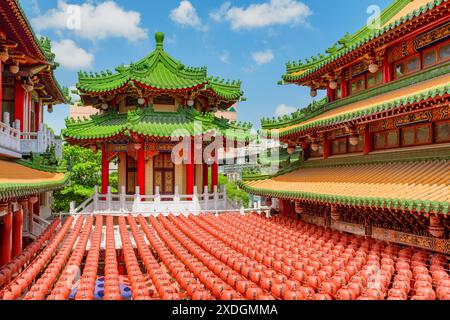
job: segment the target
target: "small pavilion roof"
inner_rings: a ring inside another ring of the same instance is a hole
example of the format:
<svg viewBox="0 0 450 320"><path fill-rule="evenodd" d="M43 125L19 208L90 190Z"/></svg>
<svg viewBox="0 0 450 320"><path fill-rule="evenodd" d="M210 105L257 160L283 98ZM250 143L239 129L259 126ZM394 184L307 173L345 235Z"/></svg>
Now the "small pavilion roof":
<svg viewBox="0 0 450 320"><path fill-rule="evenodd" d="M400 151L390 154L381 153L362 157L350 157L331 159L324 161L309 161L302 164L293 171L271 177L253 178L249 177L247 181L241 182L242 189L256 195L322 202L345 205L385 207L396 209L405 209L448 214L450 210L450 153L448 148L436 149L413 151Z"/></svg>
<svg viewBox="0 0 450 320"><path fill-rule="evenodd" d="M187 67L179 61L175 59L166 52L163 46L164 34L159 32L155 34L156 45L156 49L146 57L139 61L126 66L124 65L117 67L115 73L108 70L99 74L90 74L79 72L79 77L77 88L83 93L98 94L102 94L126 88L129 85L134 85L151 90L170 91L203 91L203 93L213 96L217 96L225 100L238 101L242 96L241 85L241 81L227 81L223 79L208 76L206 67L198 68Z"/></svg>
<svg viewBox="0 0 450 320"><path fill-rule="evenodd" d="M121 134L133 133L146 136L164 138L190 136L216 131L219 134L228 134L237 139L244 138L249 134L250 124L245 124L233 122L226 119L216 117L211 113L203 114L192 108L188 109L180 107L178 112L154 112L151 108L139 109L120 114L111 112L101 115L94 115L90 119L82 121L66 120L67 129L63 133L64 137L75 140L104 139L111 138ZM201 128L196 126L201 123Z"/></svg>
<svg viewBox="0 0 450 320"><path fill-rule="evenodd" d="M24 161L15 162L11 161L0 160L0 199L5 199L15 197L20 197L60 188L64 186L68 181L68 176L60 169L40 167Z"/></svg>

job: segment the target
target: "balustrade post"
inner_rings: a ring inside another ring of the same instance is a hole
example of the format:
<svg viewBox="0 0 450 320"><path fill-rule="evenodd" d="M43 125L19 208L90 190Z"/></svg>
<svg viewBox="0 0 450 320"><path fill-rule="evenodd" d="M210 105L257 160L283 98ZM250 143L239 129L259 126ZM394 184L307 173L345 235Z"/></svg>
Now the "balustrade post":
<svg viewBox="0 0 450 320"><path fill-rule="evenodd" d="M140 188L141 187L137 186L135 188L134 202L134 206L133 213L137 213L138 209L138 205L141 201L141 197Z"/></svg>
<svg viewBox="0 0 450 320"><path fill-rule="evenodd" d="M37 152L40 153L44 152L46 150L41 150L44 148L45 142L45 128L44 123L40 123L39 125L39 129L37 135Z"/></svg>
<svg viewBox="0 0 450 320"><path fill-rule="evenodd" d="M217 210L218 208L218 188L216 184L214 187L214 210Z"/></svg>
<svg viewBox="0 0 450 320"><path fill-rule="evenodd" d="M17 133L16 145L16 150L20 152L21 150L21 122L18 118L16 121L15 119L15 126ZM9 118L9 114L8 112L8 116Z"/></svg>
<svg viewBox="0 0 450 320"><path fill-rule="evenodd" d="M160 194L159 186L156 186L155 189L155 201L154 212L157 213L157 208L159 208L161 203ZM178 188L176 185L175 190L176 194L178 192Z"/></svg>
<svg viewBox="0 0 450 320"><path fill-rule="evenodd" d="M70 214L75 214L76 203L73 201L71 202L70 203Z"/></svg>
<svg viewBox="0 0 450 320"><path fill-rule="evenodd" d="M206 186L204 186L203 195L204 206L204 210L208 210L209 209L208 204L209 206L209 188L206 184Z"/></svg>
<svg viewBox="0 0 450 320"><path fill-rule="evenodd" d="M107 206L108 212L111 212L112 198L111 192L111 188L109 185L107 188L107 197L106 202L107 200Z"/></svg>
<svg viewBox="0 0 450 320"><path fill-rule="evenodd" d="M96 186L94 187L93 204L93 211L96 212L97 212L98 208L98 186Z"/></svg>
<svg viewBox="0 0 450 320"><path fill-rule="evenodd" d="M126 206L125 201L126 190L125 186L122 185L121 187L120 200L120 210L122 213L126 212Z"/></svg>

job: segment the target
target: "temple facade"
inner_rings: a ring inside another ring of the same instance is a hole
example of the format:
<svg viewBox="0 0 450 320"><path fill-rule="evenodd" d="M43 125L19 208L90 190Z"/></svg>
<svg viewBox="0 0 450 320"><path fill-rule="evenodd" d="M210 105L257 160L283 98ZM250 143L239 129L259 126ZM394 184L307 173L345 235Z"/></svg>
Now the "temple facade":
<svg viewBox="0 0 450 320"><path fill-rule="evenodd" d="M62 142L44 123L44 110L46 106L51 113L54 105L66 102L66 92L58 85L53 73L58 64L54 61L55 57L51 50L51 42L45 38L37 39L18 2L12 0L0 1L0 207L0 270L10 275L19 271L19 267L11 261L28 262L33 256L22 253L22 249L31 241L35 240L51 224L44 219L51 215L51 192L62 187L67 183L67 177L63 169L59 168L59 161L62 151Z"/></svg>
<svg viewBox="0 0 450 320"><path fill-rule="evenodd" d="M192 195L195 189L200 193L208 189L212 191L218 184L218 150L224 146L233 147L240 141L244 141L249 128L249 124L241 124L214 116L216 112L227 110L242 99L241 83L237 81L227 81L209 76L206 68L195 68L187 67L170 56L163 48L164 33L155 33L156 49L146 57L136 63L118 66L115 72L109 71L92 74L80 72L77 87L83 104L102 110L100 114L84 120L68 120L64 136L68 143L85 147L102 154L102 179L101 194L108 194L110 161L115 161L118 166L118 191L130 195L152 196L157 195L165 196L177 194ZM225 142L219 144L219 139ZM208 181L208 171L211 177Z"/></svg>
<svg viewBox="0 0 450 320"><path fill-rule="evenodd" d="M281 84L292 84L309 88L312 97L316 97L319 90L326 90L326 97L284 118L262 120L263 128L289 146L288 151L293 153L298 146L302 148L301 160L294 165L286 166L275 176L265 176L253 173L244 178L241 186L250 193L280 200L280 213L288 215L299 215L303 220L331 228L377 239L411 245L449 254L450 168L450 109L449 105L450 31L449 3L445 1L397 0L382 12L379 30L366 25L354 34L348 34L324 53L299 62L289 62Z"/></svg>

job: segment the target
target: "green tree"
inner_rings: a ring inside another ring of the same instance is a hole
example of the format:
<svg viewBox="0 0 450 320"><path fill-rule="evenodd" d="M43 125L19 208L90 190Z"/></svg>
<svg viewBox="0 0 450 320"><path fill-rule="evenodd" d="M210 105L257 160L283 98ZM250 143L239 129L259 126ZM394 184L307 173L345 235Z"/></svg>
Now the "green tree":
<svg viewBox="0 0 450 320"><path fill-rule="evenodd" d="M80 204L92 195L94 191L94 186L101 184L101 153L94 153L88 149L76 146L64 145L63 147L63 160L67 163L69 171L70 184L63 189L54 193L53 208L54 212L67 212L70 206L70 202L74 201L78 205Z"/></svg>

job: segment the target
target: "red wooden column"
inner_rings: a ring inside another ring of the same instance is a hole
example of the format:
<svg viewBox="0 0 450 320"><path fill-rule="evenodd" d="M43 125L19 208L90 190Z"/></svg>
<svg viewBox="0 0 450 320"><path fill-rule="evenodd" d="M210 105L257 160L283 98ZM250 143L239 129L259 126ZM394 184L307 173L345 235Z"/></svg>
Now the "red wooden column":
<svg viewBox="0 0 450 320"><path fill-rule="evenodd" d="M36 102L35 105L35 131L37 132L39 130L40 118L40 106L39 102Z"/></svg>
<svg viewBox="0 0 450 320"><path fill-rule="evenodd" d="M189 148L188 152L189 154L187 158L186 169L186 194L191 195L194 193L195 174L194 149L194 141L192 138L189 144Z"/></svg>
<svg viewBox="0 0 450 320"><path fill-rule="evenodd" d="M145 168L145 148L143 143L142 146L137 152L137 181L140 191L140 195L145 195L145 173L146 175Z"/></svg>
<svg viewBox="0 0 450 320"><path fill-rule="evenodd" d="M364 155L368 155L369 153L373 151L373 135L371 131L370 133L370 129L369 126L367 126L364 132L364 149L363 151Z"/></svg>
<svg viewBox="0 0 450 320"><path fill-rule="evenodd" d="M19 210L14 213L12 227L12 257L16 257L18 255L22 252L22 248L23 228L23 210L21 207Z"/></svg>
<svg viewBox="0 0 450 320"><path fill-rule="evenodd" d="M1 206L7 210L8 210L8 213L0 219L0 266L4 265L11 261L12 255L12 231L13 215L11 209L10 211L9 205Z"/></svg>
<svg viewBox="0 0 450 320"><path fill-rule="evenodd" d="M217 148L214 152L213 161L211 167L211 191L214 191L214 187L218 186L218 155Z"/></svg>
<svg viewBox="0 0 450 320"><path fill-rule="evenodd" d="M109 184L109 165L107 147L103 142L102 147L102 184L101 193L103 194L107 194L107 192Z"/></svg>
<svg viewBox="0 0 450 320"><path fill-rule="evenodd" d="M335 98L336 94L335 96L336 91L330 88L328 84L327 89L327 94L329 101L330 102L336 101L335 100Z"/></svg>
<svg viewBox="0 0 450 320"><path fill-rule="evenodd" d="M323 157L325 160L328 159L331 154L331 143L329 138L327 137L324 138L323 147Z"/></svg>
<svg viewBox="0 0 450 320"><path fill-rule="evenodd" d="M388 83L392 81L393 79L393 69L391 64L387 58L386 57L383 61L383 83Z"/></svg>
<svg viewBox="0 0 450 320"><path fill-rule="evenodd" d="M348 96L349 95L349 91L348 82L345 77L342 77L341 80L341 98L344 98Z"/></svg>
<svg viewBox="0 0 450 320"><path fill-rule="evenodd" d="M14 122L16 120L20 120L20 131L22 132L24 128L24 111L25 107L24 105L25 93L20 81L16 79L15 84L15 105L14 107L15 119L11 119L11 122Z"/></svg>
<svg viewBox="0 0 450 320"><path fill-rule="evenodd" d="M3 64L1 60L0 63L0 121L4 120L2 119L3 115L2 106L2 78L3 68Z"/></svg>

